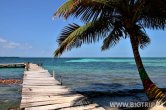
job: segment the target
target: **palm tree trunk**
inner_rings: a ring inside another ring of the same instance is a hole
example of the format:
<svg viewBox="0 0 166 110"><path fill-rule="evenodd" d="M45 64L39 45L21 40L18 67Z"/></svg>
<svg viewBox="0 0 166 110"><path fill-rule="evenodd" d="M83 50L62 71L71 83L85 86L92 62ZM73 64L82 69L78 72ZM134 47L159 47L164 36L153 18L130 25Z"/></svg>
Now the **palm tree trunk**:
<svg viewBox="0 0 166 110"><path fill-rule="evenodd" d="M143 84L144 88L145 91L147 95L150 100L161 99L162 99L166 97L164 93L151 81L143 65L142 60L139 53L139 48L135 41L134 37L130 37L130 39L133 51L134 56L138 71L139 71L139 74Z"/></svg>

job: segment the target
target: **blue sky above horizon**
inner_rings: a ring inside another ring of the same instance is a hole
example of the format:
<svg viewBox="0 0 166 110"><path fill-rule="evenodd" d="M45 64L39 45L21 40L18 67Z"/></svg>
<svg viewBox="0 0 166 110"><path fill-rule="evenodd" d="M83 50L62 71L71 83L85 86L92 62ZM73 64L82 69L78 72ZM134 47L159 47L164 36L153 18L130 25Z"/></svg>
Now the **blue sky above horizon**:
<svg viewBox="0 0 166 110"><path fill-rule="evenodd" d="M63 2L67 0L0 0L0 38L0 56L4 56L27 57L53 57L54 50L58 47L56 40L61 31L63 27L70 23L76 23L81 24L79 20L71 18L66 21L63 19L56 18L55 20L51 19L53 14ZM94 44L88 45L84 45L80 48L71 50L73 51L65 52L61 57L131 57L133 56L129 39L125 39L127 40L123 40L116 46L107 51L101 52L100 48L103 42L101 42ZM166 39L165 34L166 36L166 31L159 31L147 30L148 35L151 37L151 43L148 47L141 51L141 56L146 57L166 57L165 43Z"/></svg>

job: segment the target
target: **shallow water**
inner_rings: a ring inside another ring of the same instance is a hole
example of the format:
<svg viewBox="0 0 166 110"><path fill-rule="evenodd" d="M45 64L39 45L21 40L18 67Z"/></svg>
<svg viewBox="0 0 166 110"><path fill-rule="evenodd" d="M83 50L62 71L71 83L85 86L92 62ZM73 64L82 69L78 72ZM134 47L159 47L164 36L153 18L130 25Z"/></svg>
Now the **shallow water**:
<svg viewBox="0 0 166 110"><path fill-rule="evenodd" d="M118 101L120 98L114 94L121 93L122 93L121 96L126 95L125 93L131 90L139 91L143 88L141 82L140 78L137 71L135 63L133 58L62 58L58 59L46 58L0 58L0 63L32 62L35 63L43 64L43 67L47 69L51 72L55 71L57 80L62 80L63 84L71 88L76 91L83 93L91 92L102 93L107 93L108 97L107 96L107 100L117 99ZM143 58L143 61L146 69L150 77L158 86L162 88L166 88L166 73L166 58ZM4 103L18 105L20 100L20 88L22 88L18 85L0 85L0 107L2 107L2 102ZM21 79L23 74L23 69L0 69L0 78L3 79L8 79L12 78L17 79ZM131 99L128 95L128 100L140 100L138 99L145 101L147 100L146 96L142 92L138 93L137 92L131 96L133 97ZM103 97L98 97L96 101L101 98ZM114 97L111 97L113 93ZM103 96L104 100L105 96Z"/></svg>
<svg viewBox="0 0 166 110"><path fill-rule="evenodd" d="M62 59L56 60L56 61L54 65L56 66L50 65L44 65L44 67L48 69L49 69L51 73L53 70L57 73L57 78L62 75L62 81L64 84L69 86L74 89L81 90L83 87L83 90L89 90L94 89L106 91L109 90L117 90L122 89L120 90L129 89L133 89L138 88L136 89L141 89L143 88L134 61L134 59L128 58L76 58L74 59ZM166 59L164 58L144 58L143 61L145 65L146 70L147 70L150 77L159 87L165 87L166 79L165 81L166 76L165 71L166 73ZM115 84L113 87L107 85L112 85ZM101 87L103 89L98 89Z"/></svg>
<svg viewBox="0 0 166 110"><path fill-rule="evenodd" d="M0 110L7 110L9 108L14 108L19 107L19 105L21 97L21 86L19 85L14 84L10 85L6 85L0 84ZM2 69L1 67L0 72L0 79L22 79L23 74L23 70L25 69L16 69L18 68L13 69L9 68L11 69L7 68L9 69Z"/></svg>

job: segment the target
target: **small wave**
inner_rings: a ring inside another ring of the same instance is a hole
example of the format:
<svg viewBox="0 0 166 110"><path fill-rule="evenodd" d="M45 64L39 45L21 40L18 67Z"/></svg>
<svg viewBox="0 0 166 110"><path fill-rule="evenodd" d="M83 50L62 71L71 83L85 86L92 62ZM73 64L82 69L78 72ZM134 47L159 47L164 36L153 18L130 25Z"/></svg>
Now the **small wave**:
<svg viewBox="0 0 166 110"><path fill-rule="evenodd" d="M69 60L65 62L76 63L81 63L94 62L134 62L134 60L132 59L79 59L75 60Z"/></svg>
<svg viewBox="0 0 166 110"><path fill-rule="evenodd" d="M151 63L149 63L145 62L144 64L145 66L156 67L166 67L166 63L157 62L153 63L155 62ZM135 62L130 62L131 65L136 65Z"/></svg>

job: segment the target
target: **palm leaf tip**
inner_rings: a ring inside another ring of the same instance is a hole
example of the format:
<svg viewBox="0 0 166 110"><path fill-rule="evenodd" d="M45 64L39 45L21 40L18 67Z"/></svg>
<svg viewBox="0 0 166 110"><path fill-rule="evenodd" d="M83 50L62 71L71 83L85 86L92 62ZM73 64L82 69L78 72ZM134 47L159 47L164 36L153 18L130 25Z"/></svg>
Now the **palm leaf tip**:
<svg viewBox="0 0 166 110"><path fill-rule="evenodd" d="M56 16L63 17L66 19L70 16L70 15L75 9L78 4L79 2L80 4L80 0L69 0L63 4L54 14L53 16L55 19Z"/></svg>
<svg viewBox="0 0 166 110"><path fill-rule="evenodd" d="M61 53L59 49L57 49L56 51L55 49L54 56L55 57L60 57L62 53Z"/></svg>
<svg viewBox="0 0 166 110"><path fill-rule="evenodd" d="M143 49L148 46L151 42L150 38L147 36L141 36L141 38L139 38L139 45L141 49Z"/></svg>
<svg viewBox="0 0 166 110"><path fill-rule="evenodd" d="M123 31L118 27L120 26L116 25L107 37L104 39L103 44L101 48L102 51L109 49L111 47L115 46L121 39L122 38L126 38L124 37L123 36Z"/></svg>
<svg viewBox="0 0 166 110"><path fill-rule="evenodd" d="M136 41L141 49L143 49L149 45L151 41L148 35L147 35L145 30L141 30L139 26L138 26L135 32L137 40Z"/></svg>
<svg viewBox="0 0 166 110"><path fill-rule="evenodd" d="M64 28L61 33L61 34L58 39L57 41L59 45L59 46L66 40L67 42L67 39L70 35L71 34L80 27L80 26L74 23L72 24L67 25L69 26L64 27ZM69 40L68 39L68 41L69 41Z"/></svg>
<svg viewBox="0 0 166 110"><path fill-rule="evenodd" d="M67 50L71 49L71 48L74 44L76 36L77 35L72 35L73 31L74 33L76 29L77 30L80 26L74 23L75 24L70 24L67 26L63 28L65 29L63 29L61 34L57 40L57 41L59 45L59 46L54 53L54 56L58 56L58 57L62 55L63 52L67 49Z"/></svg>

